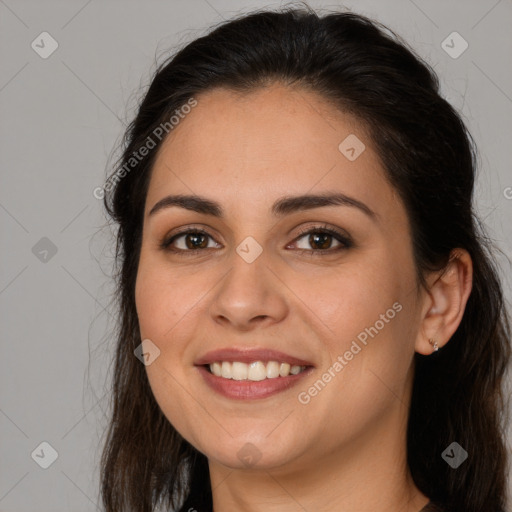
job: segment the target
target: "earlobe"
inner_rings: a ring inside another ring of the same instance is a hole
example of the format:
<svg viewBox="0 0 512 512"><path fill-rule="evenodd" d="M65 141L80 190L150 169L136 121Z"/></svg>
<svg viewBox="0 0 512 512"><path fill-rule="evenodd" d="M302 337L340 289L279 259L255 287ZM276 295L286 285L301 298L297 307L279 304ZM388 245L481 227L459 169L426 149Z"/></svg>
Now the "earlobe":
<svg viewBox="0 0 512 512"><path fill-rule="evenodd" d="M430 338L429 341L429 342L433 347L434 352L437 352L439 348L438 345L437 341L433 340L435 339Z"/></svg>
<svg viewBox="0 0 512 512"><path fill-rule="evenodd" d="M472 276L473 270L471 257L466 250L459 248L452 250L447 266L442 271L432 275L430 284L425 297L426 305L425 312L421 321L421 326L416 340L415 349L419 354L428 355L443 347L448 342L459 326L472 288Z"/></svg>

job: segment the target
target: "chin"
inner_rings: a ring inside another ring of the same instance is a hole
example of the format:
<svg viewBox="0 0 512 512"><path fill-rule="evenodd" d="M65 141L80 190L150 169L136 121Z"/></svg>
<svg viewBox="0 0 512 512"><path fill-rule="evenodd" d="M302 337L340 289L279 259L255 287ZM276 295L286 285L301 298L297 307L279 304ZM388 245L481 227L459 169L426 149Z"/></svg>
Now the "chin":
<svg viewBox="0 0 512 512"><path fill-rule="evenodd" d="M266 432L264 435L244 436L231 438L227 433L224 439L209 440L195 447L209 459L232 469L263 470L276 469L296 459L299 455L298 447L288 435L285 439L268 437Z"/></svg>

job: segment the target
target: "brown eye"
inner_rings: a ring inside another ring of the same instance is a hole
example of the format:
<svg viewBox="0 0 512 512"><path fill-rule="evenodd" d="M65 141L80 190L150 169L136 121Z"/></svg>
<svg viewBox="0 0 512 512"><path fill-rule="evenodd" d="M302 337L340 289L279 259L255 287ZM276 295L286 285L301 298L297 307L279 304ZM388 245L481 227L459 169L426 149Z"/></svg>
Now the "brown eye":
<svg viewBox="0 0 512 512"><path fill-rule="evenodd" d="M206 248L208 244L207 238L204 234L198 233L191 233L184 235L185 239L186 248L191 249Z"/></svg>
<svg viewBox="0 0 512 512"><path fill-rule="evenodd" d="M333 236L329 234L325 233L318 233L309 235L308 243L315 249L329 249L332 243Z"/></svg>
<svg viewBox="0 0 512 512"><path fill-rule="evenodd" d="M316 227L302 233L297 237L292 245L296 245L299 251L305 253L312 255L319 255L336 253L343 250L349 249L353 244L349 236L345 234L326 227ZM220 244L216 243L210 234L200 229L190 229L177 234L161 242L160 246L163 250L184 255L197 253L204 250L214 248L219 248ZM214 245L208 245L211 239ZM333 246L334 241L337 245Z"/></svg>
<svg viewBox="0 0 512 512"><path fill-rule="evenodd" d="M314 228L302 233L296 240L294 244L301 251L316 254L328 254L350 248L353 244L348 236L328 228ZM337 245L333 247L335 241Z"/></svg>
<svg viewBox="0 0 512 512"><path fill-rule="evenodd" d="M165 240L161 244L161 248L171 252L182 252L182 253L199 251L213 247L208 245L209 239L214 240L207 232L196 229L194 230L190 230L179 233Z"/></svg>

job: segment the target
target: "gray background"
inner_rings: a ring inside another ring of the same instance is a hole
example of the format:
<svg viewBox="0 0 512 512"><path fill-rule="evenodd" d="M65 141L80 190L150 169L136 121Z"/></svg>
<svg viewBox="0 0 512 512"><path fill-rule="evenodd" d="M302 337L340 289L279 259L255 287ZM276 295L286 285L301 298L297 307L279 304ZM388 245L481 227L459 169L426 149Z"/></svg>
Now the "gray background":
<svg viewBox="0 0 512 512"><path fill-rule="evenodd" d="M0 222L3 244L0 284L2 357L0 365L0 512L94 511L98 502L98 464L109 401L108 386L112 345L111 269L113 252L112 231L105 224L101 202L93 196L93 189L102 185L115 146L132 115L137 101L163 54L204 33L209 26L238 13L280 3L226 0L148 1L44 1L0 0ZM498 256L502 268L509 302L511 295L510 267L506 258L512 258L512 185L512 72L510 57L512 53L512 4L510 0L437 1L415 0L310 2L310 6L330 8L343 5L382 21L403 36L439 72L444 96L462 112L480 150L481 170L477 190L478 210L503 253ZM455 30L470 44L467 50L455 60L444 51L440 43ZM58 42L58 49L44 60L30 45L45 30ZM35 463L51 456L49 450L38 446L45 440L58 452L58 457L47 470Z"/></svg>

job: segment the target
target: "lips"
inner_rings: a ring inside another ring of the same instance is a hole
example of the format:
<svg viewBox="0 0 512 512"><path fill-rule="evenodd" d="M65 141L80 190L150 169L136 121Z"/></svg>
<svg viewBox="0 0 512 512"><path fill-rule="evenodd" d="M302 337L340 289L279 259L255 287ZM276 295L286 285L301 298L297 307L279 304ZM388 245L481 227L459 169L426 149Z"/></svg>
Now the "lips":
<svg viewBox="0 0 512 512"><path fill-rule="evenodd" d="M289 389L312 372L314 368L313 364L307 360L269 349L244 349L228 348L209 352L197 359L194 363L205 382L213 391L227 398L239 400L248 400L268 397ZM279 371L277 375L275 370L279 366ZM219 368L225 370L219 372ZM270 372L265 375L265 371ZM295 371L291 371L292 367Z"/></svg>

